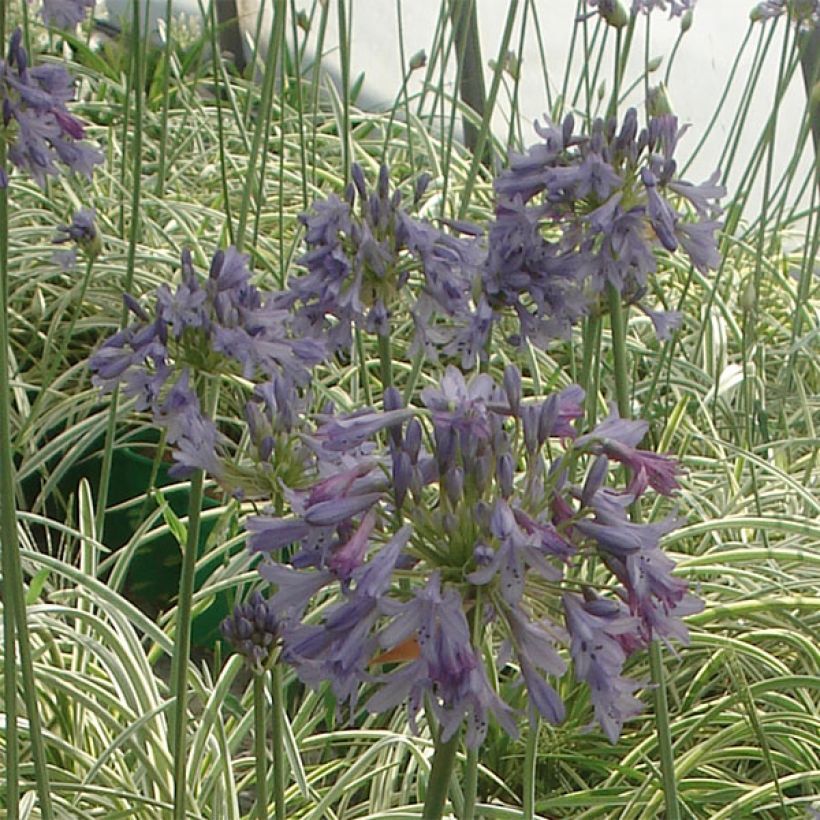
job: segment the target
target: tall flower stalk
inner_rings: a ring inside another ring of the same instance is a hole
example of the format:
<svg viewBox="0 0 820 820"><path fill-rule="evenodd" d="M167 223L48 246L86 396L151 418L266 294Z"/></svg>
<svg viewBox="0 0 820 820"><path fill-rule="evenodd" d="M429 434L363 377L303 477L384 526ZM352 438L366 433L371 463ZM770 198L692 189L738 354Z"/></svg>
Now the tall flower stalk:
<svg viewBox="0 0 820 820"><path fill-rule="evenodd" d="M20 748L17 703L18 682L22 682L39 806L42 817L49 820L53 814L42 727L38 704L17 525L14 443L11 431L10 346L9 327L9 256L8 235L9 177L7 162L29 175L43 188L47 175L56 175L59 169L55 162L89 175L93 166L102 159L97 151L83 142L84 125L67 111L66 103L73 95L73 82L65 70L57 66L30 66L30 55L22 42L22 30L12 32L6 58L0 60L0 93L4 114L0 142L0 546L2 550L2 583L4 638L4 690L6 729L6 805L9 817L18 817L20 793ZM0 0L0 47L6 47L6 5ZM85 8L69 2L62 4L68 12L80 12L73 25L82 19ZM46 3L45 13L56 12L56 6Z"/></svg>

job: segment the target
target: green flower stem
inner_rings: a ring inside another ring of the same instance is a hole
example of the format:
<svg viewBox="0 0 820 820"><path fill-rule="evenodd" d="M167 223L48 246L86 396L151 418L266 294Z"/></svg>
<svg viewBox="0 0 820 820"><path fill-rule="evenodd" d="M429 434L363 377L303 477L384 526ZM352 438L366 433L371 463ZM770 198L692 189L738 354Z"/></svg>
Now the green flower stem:
<svg viewBox="0 0 820 820"><path fill-rule="evenodd" d="M356 356L358 360L360 386L364 394L367 405L372 405L373 402L368 370L366 349L364 342L364 338L360 328L356 326L354 331L356 351Z"/></svg>
<svg viewBox="0 0 820 820"><path fill-rule="evenodd" d="M216 3L212 2L209 9L209 17L210 40L214 64L214 102L216 111L220 166L220 177L225 221L223 230L227 235L230 244L235 244L232 214L229 192L225 144L225 136L222 109L221 75L223 70L221 52L218 46L217 32Z"/></svg>
<svg viewBox="0 0 820 820"><path fill-rule="evenodd" d="M464 805L462 813L463 820L474 820L477 797L478 773L478 748L467 750L465 775L464 780ZM472 646L475 652L479 652L482 644L482 614L483 606L482 602L481 587L476 587L474 595L473 606L468 616L470 621Z"/></svg>
<svg viewBox="0 0 820 820"><path fill-rule="evenodd" d="M492 114L496 107L495 103L501 83L505 62L505 58L508 51L518 7L518 0L510 0L507 13L505 25L498 53L490 90L482 116L481 126L477 136L471 164L461 197L461 203L459 211L459 218L463 219L467 215L474 186L479 176L479 166L485 163L485 147L491 136L490 129Z"/></svg>
<svg viewBox="0 0 820 820"><path fill-rule="evenodd" d="M0 403L0 546L2 561L2 589L4 646L4 708L6 727L6 806L10 819L17 816L20 795L19 774L19 745L17 723L17 678L15 612L17 601L24 593L12 580L16 579L15 554L19 563L19 552L15 500L15 477L11 446L9 362L8 297L8 186L2 186L0 190ZM5 49L5 7L0 6L0 43ZM6 142L0 139L0 167L5 167Z"/></svg>
<svg viewBox="0 0 820 820"><path fill-rule="evenodd" d="M15 500L16 484L11 435L11 402L8 310L9 294L8 269L8 185L0 187L0 536L4 647L4 709L6 721L6 812L11 820L19 816L20 780L19 762L20 745L17 721L17 685L18 681L17 652L20 656L19 672L23 687L40 812L44 820L51 820L53 814L43 738L37 699L24 590ZM5 48L5 3L0 0L0 47ZM6 141L0 139L0 168L6 167Z"/></svg>
<svg viewBox="0 0 820 820"><path fill-rule="evenodd" d="M169 106L170 100L170 64L172 49L171 29L172 25L173 0L166 0L165 18L165 40L163 54L162 96L161 113L161 129L159 147L158 169L155 192L157 197L162 197L165 185Z"/></svg>
<svg viewBox="0 0 820 820"><path fill-rule="evenodd" d="M194 591L196 562L200 536L201 512L204 493L204 472L197 469L191 479L188 511L187 534L183 552L178 595L173 655L171 661L171 696L174 702L170 715L170 734L174 773L174 820L184 820L186 814L187 792L186 786L187 728L188 671L191 641L192 601ZM218 381L206 399L206 411L210 419L214 417L218 398Z"/></svg>
<svg viewBox="0 0 820 820"><path fill-rule="evenodd" d="M240 251L244 244L245 234L251 201L254 193L261 184L257 179L257 166L263 138L266 134L270 110L274 93L274 85L279 54L279 49L285 26L286 6L284 0L275 0L274 5L274 17L265 62L265 67L260 95L260 103L247 168L247 173L240 206L235 236L236 247Z"/></svg>
<svg viewBox="0 0 820 820"><path fill-rule="evenodd" d="M141 37L140 3L133 3L131 50L131 70L128 76L134 96L134 120L132 150L131 211L124 291L131 292L134 275L137 242L141 234L140 208L142 173L142 135L144 80L144 54ZM95 529L99 543L104 543L105 514L113 459L113 448L120 387L116 386L111 397L104 446L95 516ZM127 307L123 306L121 317L121 327L126 327L128 316ZM126 105L126 116L131 107Z"/></svg>
<svg viewBox="0 0 820 820"><path fill-rule="evenodd" d="M414 394L420 375L422 367L424 363L424 351L420 349L416 354L413 360L411 372L408 378L403 395L405 404L410 404Z"/></svg>
<svg viewBox="0 0 820 820"><path fill-rule="evenodd" d="M666 814L666 820L680 820L679 806L675 776L675 766L661 644L656 640L652 640L649 650L651 679L654 686L655 723L659 749ZM627 353L625 339L625 318L619 295L612 286L608 284L607 288L610 310L617 404L620 416L628 418L630 404Z"/></svg>
<svg viewBox="0 0 820 820"><path fill-rule="evenodd" d="M432 767L428 780L426 797L422 816L423 820L441 820L446 802L456 755L459 744L459 733L457 730L447 742L436 741Z"/></svg>
<svg viewBox="0 0 820 820"><path fill-rule="evenodd" d="M339 139L342 150L342 162L343 172L342 177L345 183L350 179L351 157L352 151L350 121L350 54L351 34L347 18L346 4L350 2L351 19L353 14L352 0L338 0L337 7L342 94L342 132Z"/></svg>
<svg viewBox="0 0 820 820"><path fill-rule="evenodd" d="M464 782L464 799L463 820L474 820L475 816L475 810L477 799L478 771L478 749L468 749L466 757L466 764Z"/></svg>
<svg viewBox="0 0 820 820"><path fill-rule="evenodd" d="M394 385L393 384L392 355L391 344L389 335L378 335L378 343L380 358L382 386L383 390Z"/></svg>
<svg viewBox="0 0 820 820"><path fill-rule="evenodd" d="M536 800L536 772L540 719L536 713L530 723L526 744L523 777L523 811L522 816L523 820L533 820L534 816Z"/></svg>
<svg viewBox="0 0 820 820"><path fill-rule="evenodd" d="M628 373L628 359L627 355L624 313L618 291L609 283L607 289L607 296L609 304L612 342L613 350L616 397L619 413L624 419L630 416L630 397Z"/></svg>
<svg viewBox="0 0 820 820"><path fill-rule="evenodd" d="M285 766L285 734L284 721L285 715L283 669L281 661L277 660L273 667L272 684L273 715L272 728L274 755L273 764L273 775L275 820L286 820L285 791L286 787Z"/></svg>
<svg viewBox="0 0 820 820"><path fill-rule="evenodd" d="M188 671L191 637L192 603L204 484L204 472L198 469L191 479L186 543L184 547L177 606L177 615L171 673L171 694L174 704L170 717L171 748L174 766L174 820L184 820L186 813L187 794L186 785L186 733L187 725Z"/></svg>
<svg viewBox="0 0 820 820"><path fill-rule="evenodd" d="M593 315L585 320L583 331L582 359L580 383L585 392L586 412L586 423L588 427L594 426L597 413L598 389L597 385L600 368L594 368L595 359L600 359L601 321L600 315Z"/></svg>
<svg viewBox="0 0 820 820"><path fill-rule="evenodd" d="M253 677L254 742L254 750L256 774L256 799L257 815L260 820L268 820L267 775L266 722L265 684L267 672L256 672Z"/></svg>
<svg viewBox="0 0 820 820"><path fill-rule="evenodd" d="M650 672L654 686L653 693L656 728L660 755L663 788L666 812L666 820L680 820L679 802L677 798L677 788L670 722L661 642L653 639L649 648Z"/></svg>

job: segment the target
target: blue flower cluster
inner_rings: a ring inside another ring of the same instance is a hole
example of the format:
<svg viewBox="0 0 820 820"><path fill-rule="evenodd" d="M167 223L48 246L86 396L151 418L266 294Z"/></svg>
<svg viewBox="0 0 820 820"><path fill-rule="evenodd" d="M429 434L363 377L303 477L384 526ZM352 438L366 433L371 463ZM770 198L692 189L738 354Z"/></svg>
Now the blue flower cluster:
<svg viewBox="0 0 820 820"><path fill-rule="evenodd" d="M266 554L259 573L277 588L267 603L281 629L283 657L309 686L329 681L338 700L356 710L363 687L370 687L364 708L377 713L407 703L412 723L423 702L430 702L447 740L465 723L468 745L481 744L491 715L510 734L516 733L516 713L490 685L483 652L486 633L496 635L497 666L517 669L534 708L551 723L563 721L565 708L553 684L568 669L558 647L568 644L577 679L589 685L596 716L611 741L641 706L634 693L640 684L623 673L627 658L654 638L687 640L681 617L701 608L658 544L678 523L674 518L647 524L631 523L626 510L650 489L669 496L678 488L679 465L669 457L637 449L648 425L618 418L615 412L583 436L575 429L582 412L583 391L577 385L534 401L522 397L520 372L510 365L500 385L483 373L466 382L459 369L448 367L439 385L421 391L422 408L404 407L395 389L386 390L382 410L367 409L343 416L323 414L308 442L313 454L313 478L288 493L292 516L252 516L247 523L250 550ZM602 597L592 586L578 582L571 568L580 561L596 561L613 579L614 592ZM311 616L313 596L330 586L338 589L338 602L323 610L321 622ZM614 488L612 464L628 468L629 484ZM290 544L298 545L288 563L274 554ZM554 610L563 610L563 625L551 619Z"/></svg>
<svg viewBox="0 0 820 820"><path fill-rule="evenodd" d="M214 424L201 407L196 385L191 385L191 374L235 374L258 383L256 394L246 407L249 426L265 462L270 456L273 445L266 440L276 429L290 428L289 416L293 411L293 392L308 382L310 369L325 357L325 347L317 340L299 338L292 333L290 314L275 305L275 294L265 294L251 284L246 258L232 247L214 254L207 279L202 281L193 268L190 253L183 251L180 282L173 288L163 284L157 291L153 312L149 314L133 297L126 295L126 302L136 319L109 339L89 358L94 383L106 393L121 385L126 396L136 398L136 410L151 410L155 423L166 431L176 464L172 473L183 477L199 467L217 478L224 477L224 464L219 458L221 439Z"/></svg>
<svg viewBox="0 0 820 820"><path fill-rule="evenodd" d="M757 21L777 18L787 13L795 23L802 28L809 30L817 27L820 22L820 0L764 0L754 7L751 13L752 20Z"/></svg>
<svg viewBox="0 0 820 820"><path fill-rule="evenodd" d="M45 187L46 177L58 175L57 161L74 172L91 177L94 166L102 161L101 152L83 142L85 134L83 123L69 112L65 104L74 98L74 82L66 70L60 66L49 64L30 67L27 54L22 45L22 32L18 27L11 36L7 59L0 61L0 102L2 109L4 136L9 142L8 157L12 164L30 174L38 185Z"/></svg>
<svg viewBox="0 0 820 820"><path fill-rule="evenodd" d="M72 30L84 20L86 9L93 9L95 5L95 0L42 0L41 14L46 24L67 30Z"/></svg>
<svg viewBox="0 0 820 820"><path fill-rule="evenodd" d="M557 335L566 335L578 318L596 304L604 287L611 284L626 301L636 302L646 294L650 277L657 269L656 250L684 251L697 269L704 272L720 263L714 234L720 228L718 200L725 192L717 173L699 186L676 178L675 150L684 129L672 114L653 118L639 131L636 110L628 110L619 128L615 119L594 121L589 136L576 135L571 114L559 125L535 126L543 141L531 147L525 155L513 155L509 168L496 179L497 213L489 233L489 250L484 275L484 290L492 308L512 308L519 318L520 336L540 345ZM665 338L681 317L647 310L660 337Z"/></svg>
<svg viewBox="0 0 820 820"><path fill-rule="evenodd" d="M361 167L353 165L353 182L347 189L343 200L333 194L314 205L313 213L301 215L308 251L299 261L308 274L291 278L278 303L294 312L297 330L305 335L327 339L333 351L350 349L353 327L384 337L390 335L393 313L412 317L415 325L414 346L435 361L440 350L447 355L462 353L465 346L452 322L473 321L471 303L472 285L483 258L476 236L459 237L440 230L426 220L411 217L402 205L400 190L390 191L388 169L382 166L375 191L369 191ZM415 185L414 202L419 203L430 178L422 175Z"/></svg>

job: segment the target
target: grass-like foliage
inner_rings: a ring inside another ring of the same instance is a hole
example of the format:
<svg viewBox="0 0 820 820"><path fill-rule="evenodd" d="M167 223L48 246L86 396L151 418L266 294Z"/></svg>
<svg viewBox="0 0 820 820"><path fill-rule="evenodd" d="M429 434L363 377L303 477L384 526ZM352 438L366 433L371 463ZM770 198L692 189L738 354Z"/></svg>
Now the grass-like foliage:
<svg viewBox="0 0 820 820"><path fill-rule="evenodd" d="M578 1L567 65L553 65L540 42L548 14L532 0L507 3L496 54L480 56L473 1L443 2L427 53L406 54L398 0L398 38L404 79L388 111L364 110L348 32L353 3L275 1L245 33L253 53L241 71L220 50L230 26L203 4L202 26L184 27L170 9L159 38L146 38L138 3L122 35L102 42L83 0L43 0L44 23L36 5L0 3L0 99L0 274L0 397L3 713L0 717L0 813L11 818L588 818L803 818L820 812L820 601L818 175L820 40L817 2L771 0L757 5L719 106L680 136L672 120L660 74L674 87L673 61L687 46L694 0ZM519 118L518 89L524 70L543 74L551 121L536 135ZM637 532L651 560L676 562L662 607L628 568ZM678 182L734 104L718 174L700 187ZM360 669L327 674L327 653L343 639L328 625L355 605ZM738 148L762 74L776 76L772 113L748 156ZM560 543L547 557L513 559L512 508L516 531L529 514ZM475 672L452 685L430 656L418 606L424 600L439 649ZM583 604L603 623L605 598L610 627L592 660L572 621ZM368 571L395 546L393 583L361 610ZM322 279L343 256L361 273L355 297ZM651 60L652 26L681 26L674 53ZM780 101L792 86L807 91L803 122L781 122ZM778 178L773 150L780 140L794 141L794 159ZM523 49L535 39L542 64L524 64ZM594 500L618 489L619 514ZM419 673L397 696L395 680L410 667ZM329 53L338 54L342 76L325 70ZM558 290L543 287L543 270L563 282ZM325 573L297 603L294 590ZM618 171L589 170L590 155Z"/></svg>

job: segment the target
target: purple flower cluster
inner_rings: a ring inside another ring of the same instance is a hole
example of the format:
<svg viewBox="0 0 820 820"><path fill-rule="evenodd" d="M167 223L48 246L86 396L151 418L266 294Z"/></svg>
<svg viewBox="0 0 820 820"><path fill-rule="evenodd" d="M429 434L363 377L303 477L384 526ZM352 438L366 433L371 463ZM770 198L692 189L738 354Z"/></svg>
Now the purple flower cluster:
<svg viewBox="0 0 820 820"><path fill-rule="evenodd" d="M686 12L691 10L695 7L696 0L633 0L632 5L632 13L635 14L642 12L647 14L656 9L664 11L669 7L670 17L681 16Z"/></svg>
<svg viewBox="0 0 820 820"><path fill-rule="evenodd" d="M348 187L342 200L334 194L315 204L312 212L299 217L306 228L305 241L309 251L298 260L308 273L290 279L287 291L279 296L279 304L294 311L299 331L307 336L326 338L334 351L350 348L353 327L385 337L390 334L392 314L398 309L409 311L416 325L415 347L434 359L440 349L452 356L464 346L453 327L439 324L438 318L462 320L471 314L471 288L484 257L475 236L460 237L440 230L427 221L412 218L403 206L399 190L390 191L388 169L382 166L375 191L368 190L362 169L356 164L352 170L353 182ZM430 178L421 176L415 187L414 200L418 204Z"/></svg>
<svg viewBox="0 0 820 820"><path fill-rule="evenodd" d="M234 247L215 253L207 280L202 282L194 270L189 252L183 252L180 281L174 289L164 284L157 291L154 311L152 316L131 296L124 297L136 320L104 342L89 359L94 384L107 393L120 384L125 395L136 398L136 410L151 410L156 423L166 430L169 443L174 444L175 475L185 475L197 467L220 479L223 470L218 456L220 437L213 422L203 412L189 373L231 373L258 380L257 394L247 407L248 422L266 462L273 450L266 439L275 429L289 429L296 388L308 384L311 367L322 360L326 351L316 340L294 337L287 312L275 306L274 294L264 294L251 284L246 259Z"/></svg>
<svg viewBox="0 0 820 820"><path fill-rule="evenodd" d="M42 0L41 13L46 24L66 30L74 30L78 24L84 20L86 9L93 9L95 5L95 0Z"/></svg>
<svg viewBox="0 0 820 820"><path fill-rule="evenodd" d="M94 166L102 161L101 152L83 142L85 134L83 122L69 113L66 105L74 96L74 81L63 67L51 64L29 67L26 51L22 46L22 32L18 27L11 36L7 60L0 60L0 101L2 105L3 127L10 134L9 159L13 165L29 173L38 185L45 187L46 177L58 175L57 161L74 171L90 177Z"/></svg>
<svg viewBox="0 0 820 820"><path fill-rule="evenodd" d="M655 117L640 131L636 111L630 108L619 128L615 118L595 120L589 136L576 135L571 114L559 125L535 126L543 141L531 147L525 155L512 155L510 166L494 182L498 200L495 219L490 228L488 254L483 278L485 293L493 309L512 308L518 317L521 337L542 345L547 338L564 335L608 284L613 286L627 301L634 302L643 297L657 268L656 250L684 251L697 269L704 272L720 263L714 234L720 226L718 200L725 192L716 173L700 186L676 178L675 148L684 130L672 114ZM661 337L667 335L679 318L648 311Z"/></svg>
<svg viewBox="0 0 820 820"><path fill-rule="evenodd" d="M464 723L469 746L481 744L491 716L511 735L516 732L516 714L492 687L479 637L488 623L502 640L496 665L515 668L535 710L554 724L562 721L566 710L552 682L568 669L560 648L568 643L576 677L589 685L596 716L611 741L641 706L633 694L640 684L623 673L627 658L654 638L687 640L681 617L700 608L684 581L673 576L674 563L660 550L660 538L678 524L673 517L650 525L630 522L626 509L650 489L669 496L678 488L679 467L672 458L637 449L647 425L610 416L583 436L575 428L582 415L583 391L575 385L535 402L523 398L520 372L510 365L500 385L484 373L467 381L459 370L449 366L439 384L421 390L422 408L404 407L395 389L386 391L381 409L368 408L342 417L324 412L308 442L314 454L314 479L287 493L293 513L285 517L257 516L247 520L250 550L266 554L259 573L277 588L268 603L282 629L283 657L308 686L329 682L339 702L355 710L364 686L371 690L363 707L377 713L407 703L411 724L424 701L431 705L447 739ZM577 560L597 560L614 576L615 592L603 597L573 579ZM338 589L338 602L323 611L321 622L310 616L312 598L329 587ZM623 489L610 487L612 462L626 468L631 479ZM544 615L551 608L563 610L565 628ZM287 563L274 556L288 545L297 545ZM582 463L589 463L583 482L574 481Z"/></svg>
<svg viewBox="0 0 820 820"><path fill-rule="evenodd" d="M809 29L815 28L820 22L820 0L764 0L754 7L751 13L752 20L756 21L777 18L788 13L793 21L802 28Z"/></svg>

